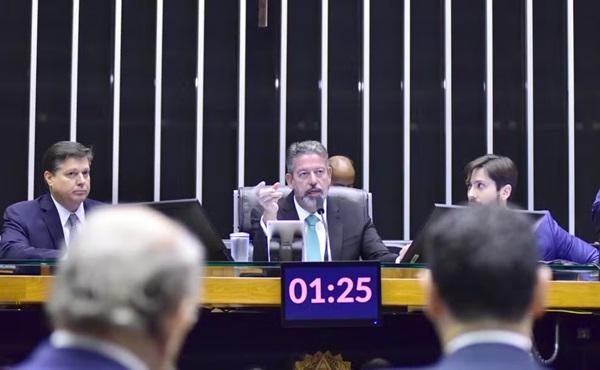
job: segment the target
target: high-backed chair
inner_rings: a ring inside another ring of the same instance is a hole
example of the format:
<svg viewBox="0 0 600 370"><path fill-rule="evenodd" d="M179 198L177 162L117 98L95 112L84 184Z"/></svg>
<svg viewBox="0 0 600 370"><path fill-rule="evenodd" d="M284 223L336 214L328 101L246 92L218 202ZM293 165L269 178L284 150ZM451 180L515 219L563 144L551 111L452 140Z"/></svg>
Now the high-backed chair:
<svg viewBox="0 0 600 370"><path fill-rule="evenodd" d="M233 214L233 232L249 232L251 229L251 214L254 209L262 209L259 203L253 187L242 187L233 191L233 201L234 205ZM372 194L364 190L338 186L331 186L329 189L328 197L341 197L351 201L363 203L367 211L370 218L373 219L372 210ZM283 185L280 189L285 197L291 192L291 188Z"/></svg>

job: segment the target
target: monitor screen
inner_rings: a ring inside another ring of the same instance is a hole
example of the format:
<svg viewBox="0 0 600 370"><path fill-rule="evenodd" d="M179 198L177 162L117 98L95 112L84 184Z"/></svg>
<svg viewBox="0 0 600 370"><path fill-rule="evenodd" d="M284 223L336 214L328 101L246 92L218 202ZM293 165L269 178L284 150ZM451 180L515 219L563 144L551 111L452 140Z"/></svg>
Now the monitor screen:
<svg viewBox="0 0 600 370"><path fill-rule="evenodd" d="M464 209L469 206L457 205L436 204L427 221L408 248L402 259L402 263L426 263L427 259L425 254L424 241L424 235L426 230L446 213L452 210L459 210ZM533 228L535 229L539 221L544 217L546 213L542 211L532 211L516 209L510 209L514 212L526 214L531 219Z"/></svg>
<svg viewBox="0 0 600 370"><path fill-rule="evenodd" d="M168 217L177 221L184 225L205 245L206 251L206 257L208 261L231 261L232 259L229 251L210 222L198 199L183 199L181 200L174 200L154 202L140 203L160 212Z"/></svg>
<svg viewBox="0 0 600 370"><path fill-rule="evenodd" d="M281 264L281 301L282 323L283 327L332 327L355 326L380 326L381 290L380 266L378 262L355 261L357 262L293 262Z"/></svg>

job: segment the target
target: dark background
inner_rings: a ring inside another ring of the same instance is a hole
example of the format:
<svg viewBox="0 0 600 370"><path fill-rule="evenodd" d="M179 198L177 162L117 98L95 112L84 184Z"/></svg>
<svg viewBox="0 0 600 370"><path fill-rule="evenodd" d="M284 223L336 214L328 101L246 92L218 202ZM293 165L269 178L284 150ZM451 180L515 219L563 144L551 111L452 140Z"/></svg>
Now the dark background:
<svg viewBox="0 0 600 370"><path fill-rule="evenodd" d="M421 227L434 202L444 202L444 2L440 0L411 1L411 107L403 107L404 57L403 0L371 0L370 190L374 193L374 216L383 239L401 239L403 234L403 111L411 109L411 236ZM205 0L205 56L202 200L223 238L232 230L232 191L237 185L237 125L239 0ZM568 226L568 174L566 1L560 0L537 0L533 2L534 53L534 150L535 209L550 209L563 228ZM147 201L153 198L154 104L156 0L123 0L119 185L119 201ZM161 193L162 200L195 197L196 105L197 0L168 0L164 4ZM95 148L92 197L109 203L112 198L112 137L114 25L114 0L82 0L80 18L77 140ZM0 0L0 158L4 176L0 193L0 212L9 204L27 198L28 131L31 1ZM269 0L269 27L257 28L257 0L247 0L245 185L252 185L263 179L270 183L278 180L279 92L274 81L280 77L280 0ZM485 2L480 0L454 0L452 4L453 150L453 203L466 199L462 171L466 162L485 152ZM600 3L594 0L575 1L575 187L576 233L587 240L593 237L589 208L600 182L600 171L596 160L600 155L600 77L596 71L600 61ZM494 31L494 147L497 153L510 156L517 162L521 175L514 201L526 207L527 165L525 71L525 0L494 1L493 15ZM358 0L329 1L329 47L328 146L331 153L352 156L358 171L358 185L362 186L362 95L357 87L362 78L362 1ZM36 197L43 191L38 163L43 152L52 142L69 138L72 2L68 0L39 1L35 151ZM321 2L316 0L289 0L288 41L287 143L305 139L320 139Z"/></svg>

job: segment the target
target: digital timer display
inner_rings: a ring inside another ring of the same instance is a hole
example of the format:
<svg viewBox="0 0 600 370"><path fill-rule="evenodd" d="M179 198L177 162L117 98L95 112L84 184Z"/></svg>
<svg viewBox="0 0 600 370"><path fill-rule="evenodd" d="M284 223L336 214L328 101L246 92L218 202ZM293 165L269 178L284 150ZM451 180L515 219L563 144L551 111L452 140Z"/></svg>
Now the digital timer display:
<svg viewBox="0 0 600 370"><path fill-rule="evenodd" d="M300 326L378 326L380 322L381 290L380 285L380 266L378 262L355 262L314 262L282 263L281 268L282 298L282 324L287 327Z"/></svg>

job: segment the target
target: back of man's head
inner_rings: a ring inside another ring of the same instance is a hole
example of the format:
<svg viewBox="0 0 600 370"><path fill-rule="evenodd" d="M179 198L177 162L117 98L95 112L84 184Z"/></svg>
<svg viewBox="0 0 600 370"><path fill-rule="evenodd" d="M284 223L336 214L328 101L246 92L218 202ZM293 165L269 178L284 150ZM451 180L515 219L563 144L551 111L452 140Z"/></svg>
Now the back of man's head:
<svg viewBox="0 0 600 370"><path fill-rule="evenodd" d="M506 323L518 323L528 316L538 279L537 252L531 223L526 215L495 206L476 206L451 211L426 231L425 246L430 266L432 282L440 299L454 319L463 323L475 323L479 321L494 321Z"/></svg>
<svg viewBox="0 0 600 370"><path fill-rule="evenodd" d="M52 322L56 328L69 330L79 333L104 337L127 333L135 337L150 338L160 343L165 341L168 336L169 320L182 312L182 307L186 307L190 324L195 321L196 309L203 256L203 249L199 242L180 226L161 215L146 208L131 206L119 206L100 209L92 212L68 248L68 258L60 262L53 290L46 308Z"/></svg>
<svg viewBox="0 0 600 370"><path fill-rule="evenodd" d="M355 171L352 160L347 157L339 155L329 157L329 164L332 169L332 185L340 186L353 187L355 180Z"/></svg>

